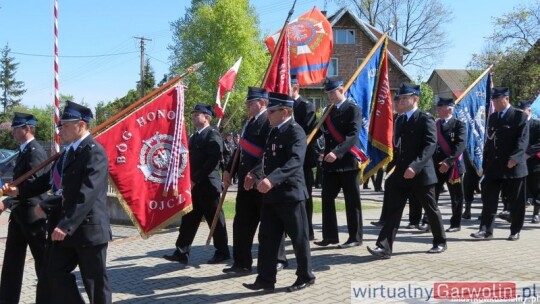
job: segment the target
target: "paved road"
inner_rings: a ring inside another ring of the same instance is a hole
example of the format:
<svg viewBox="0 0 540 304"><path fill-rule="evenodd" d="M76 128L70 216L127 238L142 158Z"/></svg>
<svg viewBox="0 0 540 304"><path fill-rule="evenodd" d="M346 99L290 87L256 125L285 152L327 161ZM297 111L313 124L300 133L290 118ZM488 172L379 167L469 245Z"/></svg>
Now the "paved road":
<svg viewBox="0 0 540 304"><path fill-rule="evenodd" d="M412 230L400 229L396 243L394 255L388 260L378 260L367 253L366 246L373 246L379 229L370 225L370 221L378 219L382 194L362 189L364 225L364 246L348 249L322 248L312 245L313 266L317 278L316 285L295 293L285 293L285 288L294 282L296 265L290 241L286 248L290 263L289 269L279 272L275 294L263 294L250 291L242 287L242 283L255 281L255 274L249 276L232 278L221 272L226 265L209 265L204 263L213 255L213 247L203 248L209 228L202 224L194 244L188 267L161 259L162 255L172 252L178 230L170 229L143 241L134 228L118 226L113 227L114 241L109 245L108 258L108 271L113 290L113 303L258 303L338 303L351 302L352 287L362 287L379 282L397 281L400 286L411 282L458 281L528 281L539 283L538 256L540 249L540 225L529 224L532 208L527 209L526 223L520 241L510 242L505 240L509 233L509 224L498 219L493 241L476 241L468 235L478 229L478 221L465 221L461 232L448 234L448 249L444 254L432 255L424 253L431 247L431 235ZM28 252L21 303L33 303L35 287L33 262ZM0 252L4 253L6 230L7 214L1 214L0 219ZM338 216L341 242L347 239L345 215L342 211ZM450 215L447 195L442 195L441 207L447 228ZM321 215L317 213L314 217L317 238L321 238ZM477 216L480 211L478 202L473 205L473 217ZM379 297L366 302L380 303L386 300ZM230 237L232 234L232 220L227 222ZM412 303L420 300L398 300L402 302ZM257 245L252 250L256 258ZM404 219L408 219L406 207ZM402 227L408 223L403 220ZM81 292L83 287L79 278Z"/></svg>

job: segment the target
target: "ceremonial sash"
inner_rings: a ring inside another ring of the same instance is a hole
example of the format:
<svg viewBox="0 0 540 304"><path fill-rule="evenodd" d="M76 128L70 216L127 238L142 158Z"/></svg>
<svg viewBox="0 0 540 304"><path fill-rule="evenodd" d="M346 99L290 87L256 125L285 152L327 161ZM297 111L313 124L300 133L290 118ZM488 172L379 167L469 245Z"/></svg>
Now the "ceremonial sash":
<svg viewBox="0 0 540 304"><path fill-rule="evenodd" d="M339 132L334 125L331 119L330 120L330 115L328 115L325 121L325 123L330 134L338 143L342 143L345 140L343 135L339 133ZM358 147L354 145L350 148L349 152L359 161L363 163L364 162L368 159L364 152Z"/></svg>
<svg viewBox="0 0 540 304"><path fill-rule="evenodd" d="M452 152L449 144L446 140L442 133L442 121L444 120L439 120L437 124L436 123L437 129L437 134L438 144L446 156L450 156ZM460 154L453 163L449 177L448 181L450 184L459 183L461 182L461 178L459 172L459 168L461 165L462 154Z"/></svg>
<svg viewBox="0 0 540 304"><path fill-rule="evenodd" d="M263 153L263 149L260 147L250 142L244 138L241 138L239 142L242 149L245 152L253 157L258 158L262 157Z"/></svg>

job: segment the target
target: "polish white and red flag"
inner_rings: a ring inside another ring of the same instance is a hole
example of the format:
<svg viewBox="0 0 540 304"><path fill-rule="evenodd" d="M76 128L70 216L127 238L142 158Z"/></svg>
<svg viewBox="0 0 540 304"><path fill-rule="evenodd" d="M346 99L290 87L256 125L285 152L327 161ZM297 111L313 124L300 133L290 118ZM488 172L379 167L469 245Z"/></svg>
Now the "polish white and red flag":
<svg viewBox="0 0 540 304"><path fill-rule="evenodd" d="M242 60L241 56L232 67L219 79L215 105L214 110L218 118L223 118L226 105L222 106L221 103L222 98L226 91L232 91L237 76L238 70Z"/></svg>

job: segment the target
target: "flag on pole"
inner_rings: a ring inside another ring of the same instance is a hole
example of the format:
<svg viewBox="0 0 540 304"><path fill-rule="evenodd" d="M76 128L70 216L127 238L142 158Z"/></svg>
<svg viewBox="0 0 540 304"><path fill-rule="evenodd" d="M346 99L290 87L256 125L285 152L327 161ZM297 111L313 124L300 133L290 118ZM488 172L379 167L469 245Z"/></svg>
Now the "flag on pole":
<svg viewBox="0 0 540 304"><path fill-rule="evenodd" d="M270 53L274 54L273 55L273 59L271 59L271 66L269 66L268 74L263 86L268 92L272 92L290 95L290 77L289 70L290 72L289 51L289 40L287 35L289 26L287 25L285 28L285 35L275 51Z"/></svg>
<svg viewBox="0 0 540 304"><path fill-rule="evenodd" d="M320 83L325 79L332 53L333 47L333 41L332 26L322 13L315 7L314 8L289 24L288 36L290 45L290 64L291 74L296 75L300 85L303 86ZM273 35L268 37L265 42L270 52L273 52L281 31L279 31Z"/></svg>
<svg viewBox="0 0 540 304"><path fill-rule="evenodd" d="M382 57L378 71L378 75L376 83L376 94L372 97L369 125L367 155L370 160L365 169L362 177L364 182L381 168L390 162L393 157L393 121L392 98L392 94L390 89L388 67L388 60L387 41L385 41Z"/></svg>
<svg viewBox="0 0 540 304"><path fill-rule="evenodd" d="M225 104L222 108L221 101L226 91L232 91L236 78L242 59L241 56L232 67L219 79L218 83L218 87L216 97L216 101L214 109L217 117L221 119L224 116Z"/></svg>
<svg viewBox="0 0 540 304"><path fill-rule="evenodd" d="M362 65L358 68L360 71L354 79L345 94L345 95L353 100L359 107L361 111L363 120L359 134L360 150L365 152L370 162L371 162L369 149L374 147L369 142L369 134L371 121L374 117L371 112L375 110L374 105L374 97L378 88L377 83L377 79L379 68L383 60L383 56L386 46L386 35L381 42L376 44L370 53L372 55L365 59ZM362 167L366 169L367 163L363 163ZM383 88L381 88L381 98L383 98ZM392 119L392 115L390 115L390 122ZM382 101L387 102L384 98ZM375 116L375 118L379 118L379 116Z"/></svg>
<svg viewBox="0 0 540 304"><path fill-rule="evenodd" d="M190 186L190 168L188 154L188 144L186 132L184 125L184 88L181 84L167 90L133 112L126 116L102 133L96 136L96 140L105 148L109 161L109 168L111 185L117 190L119 199L121 204L143 237L147 237L192 209Z"/></svg>
<svg viewBox="0 0 540 304"><path fill-rule="evenodd" d="M466 124L468 137L466 141L466 150L470 157L476 171L479 176L482 174L482 166L486 125L486 106L489 106L491 98L491 73L489 73L490 67L464 92L464 95L460 96L456 102L457 104L454 111L455 117Z"/></svg>

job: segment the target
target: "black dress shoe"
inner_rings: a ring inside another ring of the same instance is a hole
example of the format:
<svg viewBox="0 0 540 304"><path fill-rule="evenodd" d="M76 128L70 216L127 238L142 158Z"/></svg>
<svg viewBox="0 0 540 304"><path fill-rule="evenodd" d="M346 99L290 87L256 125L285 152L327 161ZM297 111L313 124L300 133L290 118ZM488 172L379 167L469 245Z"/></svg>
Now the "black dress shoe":
<svg viewBox="0 0 540 304"><path fill-rule="evenodd" d="M276 268L276 269L278 272L288 267L288 263L278 262L277 261Z"/></svg>
<svg viewBox="0 0 540 304"><path fill-rule="evenodd" d="M391 255L391 253L387 250L383 248L377 247L373 248L373 249L368 246L367 248L368 252L374 256L378 257L382 259L390 259Z"/></svg>
<svg viewBox="0 0 540 304"><path fill-rule="evenodd" d="M432 230L431 229L429 224L424 224L420 226L419 226L418 230L424 233L428 233Z"/></svg>
<svg viewBox="0 0 540 304"><path fill-rule="evenodd" d="M533 215L531 222L531 223L535 224L540 223L540 216L538 215Z"/></svg>
<svg viewBox="0 0 540 304"><path fill-rule="evenodd" d="M466 219L469 220L471 219L471 215L470 211L465 211L462 215L462 219Z"/></svg>
<svg viewBox="0 0 540 304"><path fill-rule="evenodd" d="M331 244L337 244L340 242L336 241L331 241L322 239L324 240L320 241L315 241L314 243L315 245L325 247Z"/></svg>
<svg viewBox="0 0 540 304"><path fill-rule="evenodd" d="M292 292L300 290L305 289L305 288L315 284L315 279L312 279L312 280L305 282L298 281L298 280L292 285L287 288L287 292Z"/></svg>
<svg viewBox="0 0 540 304"><path fill-rule="evenodd" d="M252 284L245 283L241 284L248 289L256 291L258 290L262 290L266 292L274 292L275 286L274 288L274 284L268 283L261 283L256 281L256 282Z"/></svg>
<svg viewBox="0 0 540 304"><path fill-rule="evenodd" d="M363 242L350 241L352 242L348 242L338 245L338 248L342 249L354 247L360 246L362 243Z"/></svg>
<svg viewBox="0 0 540 304"><path fill-rule="evenodd" d="M379 226L380 227L384 226L384 222L378 221L371 221L370 223L375 226Z"/></svg>
<svg viewBox="0 0 540 304"><path fill-rule="evenodd" d="M233 265L232 267L223 269L223 273L240 276L247 275L251 274L252 270L251 268L246 268L238 267Z"/></svg>
<svg viewBox="0 0 540 304"><path fill-rule="evenodd" d="M220 263L226 260L230 259L230 255L225 256L223 255L215 254L211 259L207 261L207 264L215 264Z"/></svg>
<svg viewBox="0 0 540 304"><path fill-rule="evenodd" d="M188 255L184 253L180 253L180 252L176 250L172 255L164 255L163 258L169 261L178 262L185 265L188 263Z"/></svg>
<svg viewBox="0 0 540 304"><path fill-rule="evenodd" d="M429 251L428 249L427 253L441 253L447 250L447 245L445 244L439 244L441 245L433 246Z"/></svg>
<svg viewBox="0 0 540 304"><path fill-rule="evenodd" d="M520 236L520 234L518 233L514 233L516 234L512 234L506 239L509 241L515 241L519 240Z"/></svg>
<svg viewBox="0 0 540 304"><path fill-rule="evenodd" d="M445 230L447 232L457 232L461 230L461 228L459 227L451 227Z"/></svg>
<svg viewBox="0 0 540 304"><path fill-rule="evenodd" d="M479 231L475 233L472 233L470 236L477 239L491 239L493 238L493 234L490 232L483 231Z"/></svg>

